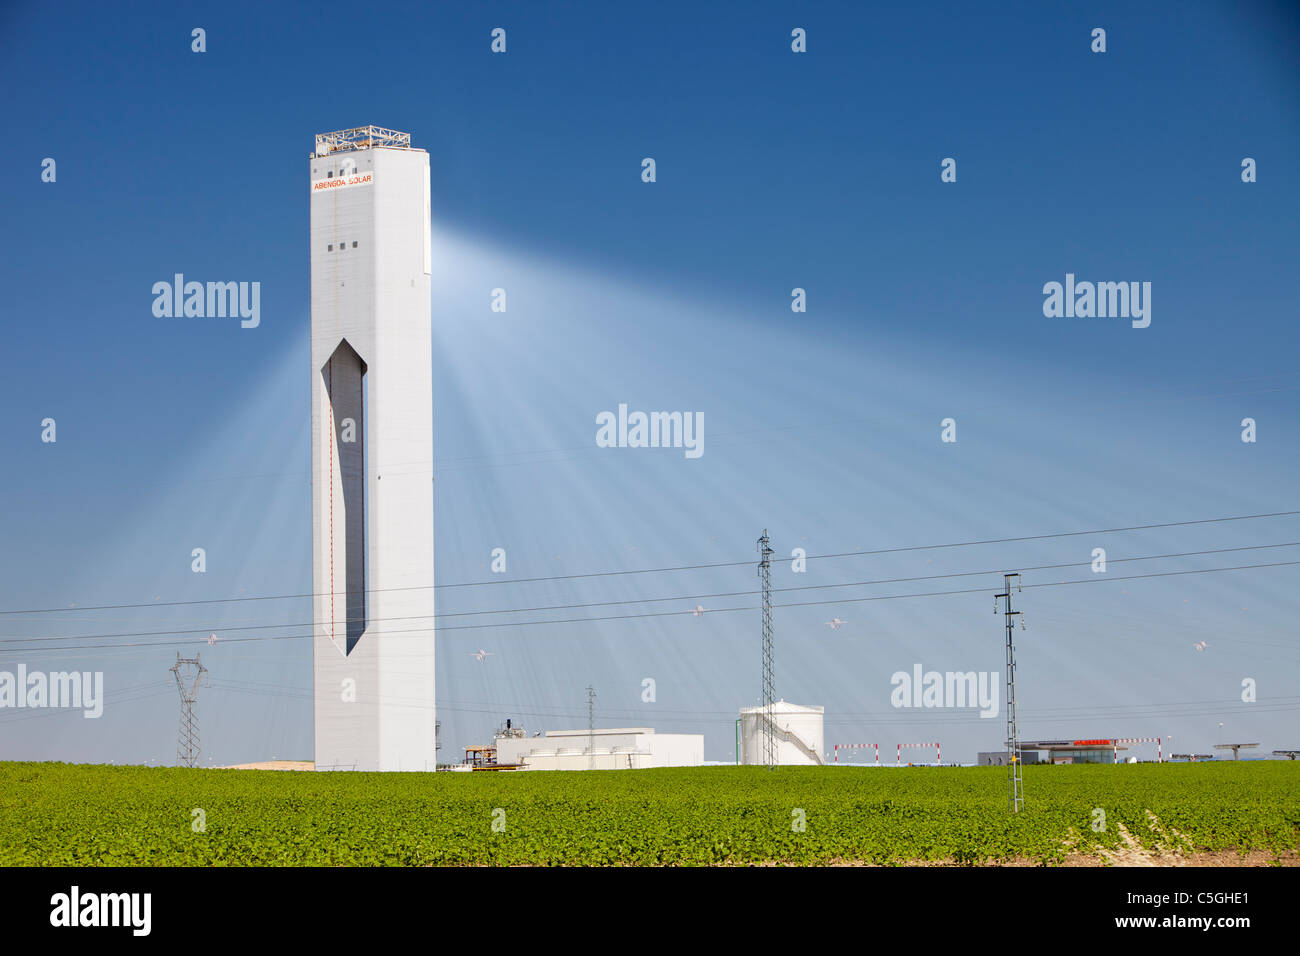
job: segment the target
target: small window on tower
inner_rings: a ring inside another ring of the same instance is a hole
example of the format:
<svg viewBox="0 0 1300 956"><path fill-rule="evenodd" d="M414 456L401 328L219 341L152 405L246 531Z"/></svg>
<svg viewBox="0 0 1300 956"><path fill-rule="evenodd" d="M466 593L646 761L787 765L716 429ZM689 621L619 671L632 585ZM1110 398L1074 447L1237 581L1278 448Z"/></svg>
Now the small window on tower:
<svg viewBox="0 0 1300 956"><path fill-rule="evenodd" d="M352 248L357 248L358 244L356 240L352 242Z"/></svg>
<svg viewBox="0 0 1300 956"><path fill-rule="evenodd" d="M334 172L331 170L327 172L327 178L333 178Z"/></svg>
<svg viewBox="0 0 1300 956"><path fill-rule="evenodd" d="M333 244L329 244L327 248L327 251L333 251Z"/></svg>

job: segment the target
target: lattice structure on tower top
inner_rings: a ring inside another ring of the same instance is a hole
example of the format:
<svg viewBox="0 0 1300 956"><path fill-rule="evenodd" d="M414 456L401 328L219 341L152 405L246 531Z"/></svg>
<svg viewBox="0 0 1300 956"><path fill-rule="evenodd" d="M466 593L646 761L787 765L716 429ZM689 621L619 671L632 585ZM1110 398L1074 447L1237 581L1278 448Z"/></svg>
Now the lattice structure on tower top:
<svg viewBox="0 0 1300 956"><path fill-rule="evenodd" d="M367 149L378 147L411 149L411 138L410 134L371 125L327 133L317 134L315 138L316 146L315 154L320 157L334 152Z"/></svg>

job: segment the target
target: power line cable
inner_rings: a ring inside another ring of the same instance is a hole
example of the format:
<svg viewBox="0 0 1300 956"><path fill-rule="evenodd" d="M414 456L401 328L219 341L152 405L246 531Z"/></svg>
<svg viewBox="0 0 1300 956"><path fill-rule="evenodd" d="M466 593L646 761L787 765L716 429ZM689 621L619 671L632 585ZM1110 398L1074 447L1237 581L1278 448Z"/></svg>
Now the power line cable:
<svg viewBox="0 0 1300 956"><path fill-rule="evenodd" d="M1300 515L1300 510L1287 511L1112 528L913 546L885 549L865 550L806 556L805 560L834 559L1020 542L1087 535L1094 535ZM653 568L595 572L550 576L371 589L365 593L488 586L493 585L531 583L615 576L752 566L752 560ZM330 592L286 594L187 600L189 601L127 603L46 608L0 610L0 615L67 613L94 610L114 610L312 598L326 595Z"/></svg>
<svg viewBox="0 0 1300 956"><path fill-rule="evenodd" d="M431 615L379 616L337 620L336 625L358 621L368 625L386 621L423 620L439 621L450 618L489 615L539 612L749 596L763 593L757 590L749 590L572 604L438 613ZM64 640L89 640L128 637L167 636L220 631L226 633L240 631L315 626L312 621L239 625L208 625L196 628L37 637L13 637L0 639L0 645L15 643L35 643ZM879 585L997 574L1001 569L985 569L977 571L956 572L919 576L826 584L806 585L773 589L773 593L783 593ZM1113 564L1300 546L1300 541L1111 559L1108 563ZM1025 571L1052 570L1090 566L1089 560L1066 563L1026 567Z"/></svg>
<svg viewBox="0 0 1300 956"><path fill-rule="evenodd" d="M1055 587L1072 585L1110 583L1122 581L1299 565L1300 560L1237 566L1152 573L1127 576L1109 576L1067 581L1026 584L1025 588ZM596 622L689 615L695 615L697 611L691 609L593 617L443 626L439 631L492 628L513 628L529 626ZM989 588L973 588L947 591L901 594L779 604L773 608L805 607L941 596L986 593ZM44 650L63 650L108 649L138 647L166 647L179 645L208 643L203 639L187 641L135 642L108 644L56 646ZM220 643L243 643L260 641L299 640L312 639L314 634L224 638ZM428 627L373 631L369 636L378 637L387 634L410 634L430 631ZM757 610L757 605L709 609L707 613L713 614ZM0 650L0 653L28 653L34 648L18 648L11 650Z"/></svg>

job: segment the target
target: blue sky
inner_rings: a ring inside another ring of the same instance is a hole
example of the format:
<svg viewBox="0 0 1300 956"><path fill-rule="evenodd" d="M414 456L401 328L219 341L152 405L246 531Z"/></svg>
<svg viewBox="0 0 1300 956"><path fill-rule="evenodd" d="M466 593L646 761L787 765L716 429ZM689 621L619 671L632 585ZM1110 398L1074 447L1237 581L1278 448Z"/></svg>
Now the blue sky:
<svg viewBox="0 0 1300 956"><path fill-rule="evenodd" d="M1025 573L1021 732L1030 737L1174 735L1176 751L1237 738L1294 748L1299 679L1294 566L1058 587L1052 581L1087 578L1094 546L1115 559L1300 541L1298 517L809 562L806 574L790 571L791 548L817 555L1296 510L1296 275L1300 189L1289 169L1300 144L1297 20L1282 4L933 6L912 13L844 5L417 4L376 10L349 5L12 5L0 13L10 184L0 197L9 359L1 397L0 609L16 610L299 594L309 591L307 161L314 133L371 123L407 131L431 155L434 229L435 501L439 614L672 597L673 601L548 615L553 618L709 607L704 615L468 629L457 625L546 619L543 613L444 619L437 641L445 760L510 716L537 730L585 722L584 686L596 686L600 722L706 734L706 757L730 758L734 712L759 694L758 621L754 597L694 598L755 588L752 566L519 584L509 579L752 560L756 535L771 530L780 588L1079 562L1079 568ZM0 667L103 669L111 704L98 722L67 713L0 715L0 758L171 761L178 705L163 680L180 644L142 632L220 631L200 705L205 756L217 763L311 755L311 668L305 599L0 616ZM993 574L929 582L781 593L776 602L837 601L777 611L777 693L827 708L826 743L939 739L952 760L997 747L1003 726L971 712L894 710L889 675L912 668L1003 671ZM704 413L706 453L595 447L595 416L619 405ZM151 286L179 272L193 279L261 282L261 324L153 316ZM1152 283L1152 322L1044 318L1042 285L1077 278ZM1286 547L1112 565L1109 576L1300 560ZM849 599L988 586L983 593L851 603ZM491 548L507 548L509 574L490 574ZM190 550L207 549L208 573L190 573ZM492 28L507 29L507 53L489 52ZM808 53L790 52L792 28L807 30ZM957 182L940 183L942 158L957 159ZM792 288L807 289L808 312L791 313ZM944 417L957 419L957 443L939 442ZM505 315L487 307L495 287L509 292ZM207 30L207 53L190 52L192 28ZM40 442L43 418L56 418L58 442ZM1258 182L1241 182L1242 158L1257 160ZM1255 704L1239 701L1244 678L1259 682ZM1258 441L1241 442L1242 418L1257 420ZM641 702L642 678L656 679L657 702ZM1107 29L1107 52L1089 50L1096 26ZM657 182L639 178L645 156L656 158ZM41 182L43 158L56 159L57 181Z"/></svg>

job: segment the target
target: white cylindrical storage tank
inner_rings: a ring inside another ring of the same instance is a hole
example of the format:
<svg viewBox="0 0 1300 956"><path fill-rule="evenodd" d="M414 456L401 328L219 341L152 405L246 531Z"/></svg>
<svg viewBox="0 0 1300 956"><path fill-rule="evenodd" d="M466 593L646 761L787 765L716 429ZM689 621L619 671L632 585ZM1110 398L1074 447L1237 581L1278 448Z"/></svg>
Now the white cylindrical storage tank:
<svg viewBox="0 0 1300 956"><path fill-rule="evenodd" d="M773 704L771 712L774 725L775 762L779 765L810 765L823 763L824 731L824 707L800 705L781 700ZM764 707L740 708L741 763L746 764L765 764L764 743Z"/></svg>

